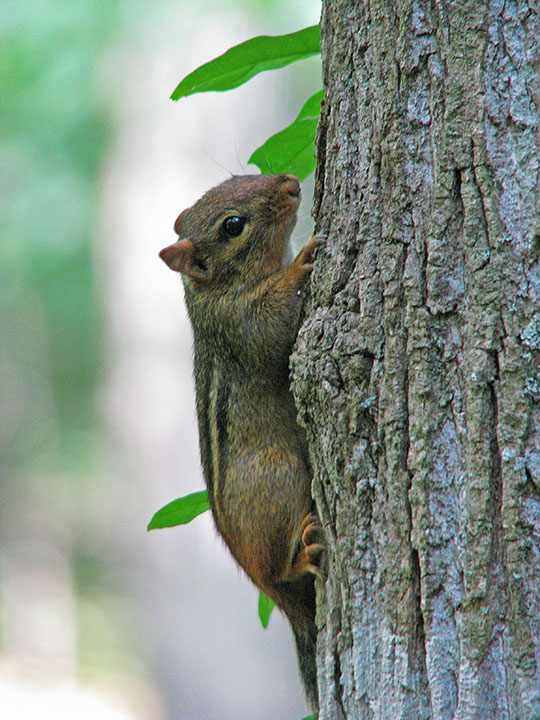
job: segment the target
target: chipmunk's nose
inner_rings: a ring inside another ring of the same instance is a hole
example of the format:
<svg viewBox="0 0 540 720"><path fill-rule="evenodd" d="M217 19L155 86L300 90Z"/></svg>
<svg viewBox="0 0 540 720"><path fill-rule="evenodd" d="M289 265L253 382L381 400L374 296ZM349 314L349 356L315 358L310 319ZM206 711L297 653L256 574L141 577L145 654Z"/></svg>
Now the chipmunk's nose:
<svg viewBox="0 0 540 720"><path fill-rule="evenodd" d="M284 191L288 193L291 197L299 198L301 194L301 190L299 181L297 177L293 175L283 175L283 187Z"/></svg>

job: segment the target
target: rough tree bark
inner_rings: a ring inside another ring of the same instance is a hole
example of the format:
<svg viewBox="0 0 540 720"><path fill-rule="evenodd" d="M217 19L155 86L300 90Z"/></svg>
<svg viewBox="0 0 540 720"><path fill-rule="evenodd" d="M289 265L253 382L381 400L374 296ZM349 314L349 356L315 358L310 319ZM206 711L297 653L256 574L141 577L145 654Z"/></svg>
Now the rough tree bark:
<svg viewBox="0 0 540 720"><path fill-rule="evenodd" d="M311 296L293 360L294 390L308 432L315 474L314 493L329 542L329 577L318 590L320 720L343 718L379 719L540 719L540 388L539 57L540 30L537 3L505 0L324 0L321 28L325 98L317 141L318 163L314 212L318 228L330 237L313 274Z"/></svg>

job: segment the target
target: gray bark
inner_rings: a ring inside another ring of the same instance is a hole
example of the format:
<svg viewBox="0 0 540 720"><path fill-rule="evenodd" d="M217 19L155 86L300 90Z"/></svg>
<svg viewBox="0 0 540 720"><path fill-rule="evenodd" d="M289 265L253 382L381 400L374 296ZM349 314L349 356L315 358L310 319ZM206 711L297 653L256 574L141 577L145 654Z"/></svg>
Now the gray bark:
<svg viewBox="0 0 540 720"><path fill-rule="evenodd" d="M535 2L466 0L325 0L321 27L325 98L317 142L318 164L314 212L319 230L329 233L327 246L316 262L306 316L293 359L294 387L301 418L307 427L315 475L313 490L328 540L328 580L318 588L320 718L471 720L540 718L540 385L539 63L539 16Z"/></svg>

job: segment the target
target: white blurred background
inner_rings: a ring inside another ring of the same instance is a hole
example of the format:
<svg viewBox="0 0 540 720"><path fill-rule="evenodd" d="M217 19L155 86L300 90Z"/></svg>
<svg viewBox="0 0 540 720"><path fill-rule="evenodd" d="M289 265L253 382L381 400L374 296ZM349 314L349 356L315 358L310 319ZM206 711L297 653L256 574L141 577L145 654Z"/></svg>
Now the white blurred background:
<svg viewBox="0 0 540 720"><path fill-rule="evenodd" d="M235 566L205 514L188 526L146 533L151 514L172 499L202 488L191 376L191 336L183 305L181 282L156 256L174 238L172 227L178 213L231 173L258 172L246 159L269 136L294 120L305 99L320 87L319 58L260 75L234 91L196 95L173 104L168 97L181 78L197 66L253 35L291 32L319 21L320 0L274 1L217 0L211 4L183 1L66 3L60 0L4 0L0 8L3 37L0 49L0 235L0 716L8 718L135 720L253 720L298 720L307 714L298 678L292 639L285 621L275 612L266 631L257 617L257 592ZM307 182L295 237L298 243L310 236L310 186Z"/></svg>

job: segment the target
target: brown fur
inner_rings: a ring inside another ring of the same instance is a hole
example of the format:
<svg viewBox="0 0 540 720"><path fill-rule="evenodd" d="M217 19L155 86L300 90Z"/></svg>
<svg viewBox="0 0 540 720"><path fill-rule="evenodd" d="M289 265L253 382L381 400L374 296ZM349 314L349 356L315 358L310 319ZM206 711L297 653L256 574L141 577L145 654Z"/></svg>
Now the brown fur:
<svg viewBox="0 0 540 720"><path fill-rule="evenodd" d="M295 223L301 193L298 181L292 176L235 176L207 192L194 206L182 212L174 226L180 239L160 253L167 265L183 274L186 301L194 333L194 366L202 464L216 526L231 551L253 582L274 600L290 620L297 642L300 664L309 699L316 706L317 696L314 652L316 639L314 575L319 573L317 561L322 550L319 527L310 493L311 473L304 434L296 420L296 410L289 387L288 361L298 328L301 305L300 290L312 267L312 256L322 239L311 239L288 268L282 265L285 248ZM229 237L225 231L227 218L240 218L243 229L237 237Z"/></svg>

